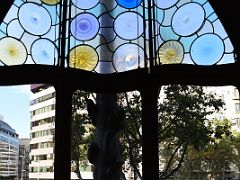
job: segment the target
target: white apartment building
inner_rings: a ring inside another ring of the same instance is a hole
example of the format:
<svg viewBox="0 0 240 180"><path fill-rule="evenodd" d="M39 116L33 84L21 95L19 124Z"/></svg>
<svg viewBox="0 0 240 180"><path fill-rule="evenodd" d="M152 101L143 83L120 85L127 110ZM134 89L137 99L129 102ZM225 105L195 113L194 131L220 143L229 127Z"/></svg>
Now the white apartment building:
<svg viewBox="0 0 240 180"><path fill-rule="evenodd" d="M213 114L208 117L210 119L216 118L217 119L223 119L225 118L229 120L233 123L233 130L235 130L240 131L240 105L238 89L236 87L232 86L221 86L219 87L207 87L206 86L205 91L208 92L216 93L216 95L222 98L225 104L224 109L221 113L217 113L217 112Z"/></svg>
<svg viewBox="0 0 240 180"><path fill-rule="evenodd" d="M41 84L32 84L31 87L32 94L30 98L30 112L31 116L30 121L30 151L29 180L49 180L54 179L54 145L55 115L55 90L53 86ZM82 178L87 179L92 179L92 172L88 170L81 170L81 174ZM76 174L73 172L71 172L71 179L78 179Z"/></svg>
<svg viewBox="0 0 240 180"><path fill-rule="evenodd" d="M32 94L30 98L30 115L31 113L30 122L30 149L29 180L47 180L54 179L54 133L55 111L55 90L52 86L41 84L35 84L31 86Z"/></svg>

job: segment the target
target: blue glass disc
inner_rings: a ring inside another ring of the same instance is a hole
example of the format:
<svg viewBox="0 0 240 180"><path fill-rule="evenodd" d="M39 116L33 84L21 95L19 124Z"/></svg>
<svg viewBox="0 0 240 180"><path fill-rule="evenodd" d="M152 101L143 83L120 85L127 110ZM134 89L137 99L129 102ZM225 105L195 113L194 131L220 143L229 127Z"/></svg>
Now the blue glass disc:
<svg viewBox="0 0 240 180"><path fill-rule="evenodd" d="M90 9L97 5L99 2L99 0L72 0L72 3L77 7L81 9Z"/></svg>
<svg viewBox="0 0 240 180"><path fill-rule="evenodd" d="M136 44L124 44L117 48L117 49L113 55L113 62L115 69L119 72L121 72L136 69L139 67L143 67L144 65L144 60L145 56L144 55L144 51L141 47Z"/></svg>
<svg viewBox="0 0 240 180"><path fill-rule="evenodd" d="M135 12L124 12L118 16L114 22L114 29L117 34L122 38L127 40L131 40L136 39L142 35L143 31L143 20L142 16Z"/></svg>
<svg viewBox="0 0 240 180"><path fill-rule="evenodd" d="M38 5L34 3L24 3L20 8L18 14L19 12L19 19L20 23L25 30L31 34L36 35L42 35L48 32L51 26L51 18L47 10L42 6Z"/></svg>
<svg viewBox="0 0 240 180"><path fill-rule="evenodd" d="M94 15L87 13L83 13L76 16L71 23L71 32L76 39L81 40L89 40L95 37L99 30L99 23L97 19Z"/></svg>
<svg viewBox="0 0 240 180"><path fill-rule="evenodd" d="M37 39L32 45L31 49L31 53L32 57L36 64L54 65L54 59L58 59L58 52L56 46L50 40L46 39Z"/></svg>
<svg viewBox="0 0 240 180"><path fill-rule="evenodd" d="M155 3L157 7L161 8L162 9L166 9L171 7L176 4L179 0L157 0Z"/></svg>
<svg viewBox="0 0 240 180"><path fill-rule="evenodd" d="M128 9L133 8L134 8L140 5L142 1L143 0L116 0L119 5L125 8L130 8Z"/></svg>
<svg viewBox="0 0 240 180"><path fill-rule="evenodd" d="M175 33L182 36L187 36L191 35L201 28L204 22L205 16L205 12L202 6L196 3L189 3L180 7L176 12L173 17L172 22L172 27Z"/></svg>
<svg viewBox="0 0 240 180"><path fill-rule="evenodd" d="M7 32L8 36L16 37L16 38L20 39L22 36L24 32L24 30L20 24L18 20L19 19L15 19L13 20L8 24L7 28Z"/></svg>
<svg viewBox="0 0 240 180"><path fill-rule="evenodd" d="M199 65L212 65L219 61L222 57L224 53L224 44L221 38L218 36L214 34L204 34L196 39L193 43L191 47L190 52L192 58L195 63Z"/></svg>

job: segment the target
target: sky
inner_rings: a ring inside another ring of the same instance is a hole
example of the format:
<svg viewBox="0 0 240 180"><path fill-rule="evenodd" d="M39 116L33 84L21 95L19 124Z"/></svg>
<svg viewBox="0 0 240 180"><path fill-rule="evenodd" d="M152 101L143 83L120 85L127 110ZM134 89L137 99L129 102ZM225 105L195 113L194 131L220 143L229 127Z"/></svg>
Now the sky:
<svg viewBox="0 0 240 180"><path fill-rule="evenodd" d="M20 86L0 86L0 113L4 118L3 120L9 124L13 129L15 129L16 133L19 134L19 138L28 138L30 137L29 132L30 134L30 114L29 110L30 96L31 92L30 89L30 85L22 85Z"/></svg>

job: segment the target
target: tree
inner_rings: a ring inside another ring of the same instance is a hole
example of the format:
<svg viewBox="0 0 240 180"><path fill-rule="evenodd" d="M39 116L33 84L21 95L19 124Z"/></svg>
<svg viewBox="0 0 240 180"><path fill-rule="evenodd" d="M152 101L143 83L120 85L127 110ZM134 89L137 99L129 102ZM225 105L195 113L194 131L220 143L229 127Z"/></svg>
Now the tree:
<svg viewBox="0 0 240 180"><path fill-rule="evenodd" d="M222 120L217 120L215 119L210 121L211 126L209 127L213 132L212 137L208 144L204 147L198 150L193 148L189 147L186 155L186 159L181 168L180 171L185 177L188 173L191 177L191 175L196 174L200 178L204 178L204 176L209 175L214 178L223 177L226 171L231 169L231 165L235 164L235 160L239 158L236 153L236 148L234 147L234 143L237 137L234 136L232 132L232 126L230 121L226 119Z"/></svg>
<svg viewBox="0 0 240 180"><path fill-rule="evenodd" d="M176 85L169 85L162 89L164 96L159 98L159 154L161 162L161 168L160 179L166 179L176 172L178 171L185 159L185 155L187 152L188 146L198 150L205 146L210 142L213 132L207 123L206 116L216 111L220 110L224 103L221 99L217 99L214 94L208 94L204 92L203 87L196 86ZM142 124L141 119L141 98L140 93L136 92L118 94L118 105L114 106L117 110L120 105L125 113L125 128L116 136L120 137L122 144L123 160L128 160L131 168L135 173L134 177L142 179L140 168L142 156L141 152L142 142L142 135L141 128ZM84 98L89 96L85 94L78 94L75 101L72 102L80 105L75 107L75 112L81 108L86 108L86 99ZM77 113L75 117L77 124L82 123L91 123L87 114ZM85 130L80 128L77 137L81 136L76 143L72 142L75 148L82 143ZM93 111L88 111L89 116L93 117L97 115L94 112L95 106L94 103L92 107ZM96 148L96 144L92 143L90 150L96 152L91 154L97 154ZM76 150L76 154L80 154L80 152ZM112 117L112 115L108 115L105 117ZM113 112L117 112L115 108ZM119 165L121 165L119 158ZM120 122L124 122L121 119ZM81 119L80 121L76 119Z"/></svg>
<svg viewBox="0 0 240 180"><path fill-rule="evenodd" d="M129 162L129 167L126 167L126 169L131 170L132 169L134 173L134 179L138 178L142 179L142 177L139 169L142 159L141 149L142 145L142 137L141 128L142 124L141 119L141 97L139 92L135 91L135 92L120 94L119 97L119 103L121 103L124 109L126 116L125 124L126 123L127 124L124 129L121 137L122 137L123 158L127 161Z"/></svg>
<svg viewBox="0 0 240 180"><path fill-rule="evenodd" d="M97 94L96 103L89 101L90 103L88 107L88 111L92 118L97 118L92 120L96 127L96 134L95 139L90 145L88 151L88 159L94 166L94 171L93 173L94 179L101 180L106 180L104 179L112 180L116 180L120 179L122 166L123 163L121 155L120 148L119 134L123 127L125 116L124 110L117 102L117 95L109 93L101 93Z"/></svg>
<svg viewBox="0 0 240 180"><path fill-rule="evenodd" d="M79 163L80 161L82 166L86 166L88 165L87 152L88 146L94 137L94 129L95 129L91 124L89 116L87 112L87 107L85 99L89 97L90 95L89 93L82 91L77 91L73 94L72 101L72 130L71 137L72 141L71 146L72 172L73 170L77 175L79 179L83 179L81 177L80 169L79 171L80 165Z"/></svg>
<svg viewBox="0 0 240 180"><path fill-rule="evenodd" d="M238 169L240 172L240 132L235 132L237 131L233 132L233 137L232 142L234 146L235 152L234 150L235 154L234 157L233 156L234 160L234 164Z"/></svg>
<svg viewBox="0 0 240 180"><path fill-rule="evenodd" d="M84 92L80 91L76 91L73 96L73 101L72 132L72 160L75 165L75 170L79 178L81 178L79 167L79 160L81 163L81 165L85 165L89 162L93 164L94 170L94 179L111 179L115 180L120 178L121 174L121 168L123 163L120 155L119 132L123 127L124 112L122 108L117 104L117 99L116 95L112 94L98 94L96 98L91 94Z"/></svg>
<svg viewBox="0 0 240 180"><path fill-rule="evenodd" d="M158 111L159 109L159 155L161 162L161 168L160 179L166 179L179 170L184 159L188 147L191 146L195 149L199 149L204 146L210 141L212 133L213 133L206 122L206 116L216 111L220 110L224 103L221 99L217 99L214 94L208 94L204 92L203 87L196 86L176 85L169 85L162 89L164 96L159 98ZM142 138L141 127L141 98L139 93L124 93L126 94L121 96L126 114L126 119L127 125L123 132L125 158L129 160L129 164L139 178L141 179L141 174L139 169L139 165L142 157L141 152L141 142Z"/></svg>
<svg viewBox="0 0 240 180"><path fill-rule="evenodd" d="M208 144L211 139L212 132L207 123L206 116L212 114L213 112L221 110L224 104L222 100L216 98L216 95L209 93L205 93L203 87L196 86L178 85L170 85L163 89L165 98L159 102L159 154L160 158L164 165L160 175L160 179L165 179L169 177L179 170L181 166L188 148L190 146L197 150L203 147Z"/></svg>

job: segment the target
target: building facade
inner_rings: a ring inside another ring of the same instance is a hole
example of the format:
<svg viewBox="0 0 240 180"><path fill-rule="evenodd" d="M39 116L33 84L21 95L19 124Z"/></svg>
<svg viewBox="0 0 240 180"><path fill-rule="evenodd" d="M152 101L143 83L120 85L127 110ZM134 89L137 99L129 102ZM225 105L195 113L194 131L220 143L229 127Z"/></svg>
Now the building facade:
<svg viewBox="0 0 240 180"><path fill-rule="evenodd" d="M33 180L38 179L38 180L45 179L45 180L54 178L54 139L55 105L55 92L54 88L48 85L39 84L31 85L32 96L31 94L30 99L30 154L29 175L29 179Z"/></svg>
<svg viewBox="0 0 240 180"><path fill-rule="evenodd" d="M30 141L29 138L21 138L20 141L19 148L19 152L18 169L18 179L21 180L28 180L29 178L29 153L30 149L29 142Z"/></svg>
<svg viewBox="0 0 240 180"><path fill-rule="evenodd" d="M205 90L207 92L215 93L218 97L223 99L224 103L225 103L224 108L221 112L218 112L214 113L209 116L208 115L208 119L217 119L221 120L223 119L227 119L231 121L233 125L233 130L240 131L240 104L239 93L237 88L233 86L223 86L219 87L206 87Z"/></svg>
<svg viewBox="0 0 240 180"><path fill-rule="evenodd" d="M30 98L30 116L31 114L30 121L30 149L29 180L47 180L54 179L54 148L55 142L54 144L55 120L55 90L53 86L41 84L35 84L31 86L32 94ZM83 179L91 179L93 173L85 172L81 172ZM71 179L78 179L76 174L73 171L71 174Z"/></svg>
<svg viewBox="0 0 240 180"><path fill-rule="evenodd" d="M11 127L5 122L3 120L3 116L0 116L0 179L12 179L17 177L18 175L18 160L19 144L18 135L15 130Z"/></svg>

